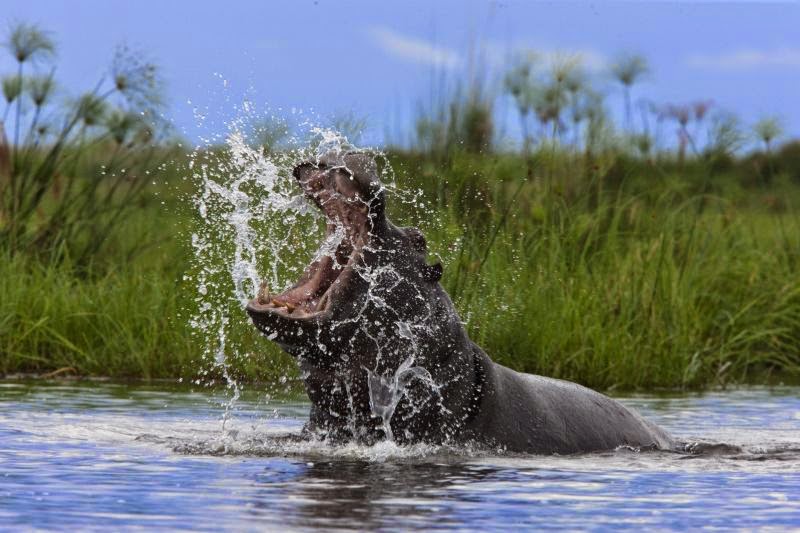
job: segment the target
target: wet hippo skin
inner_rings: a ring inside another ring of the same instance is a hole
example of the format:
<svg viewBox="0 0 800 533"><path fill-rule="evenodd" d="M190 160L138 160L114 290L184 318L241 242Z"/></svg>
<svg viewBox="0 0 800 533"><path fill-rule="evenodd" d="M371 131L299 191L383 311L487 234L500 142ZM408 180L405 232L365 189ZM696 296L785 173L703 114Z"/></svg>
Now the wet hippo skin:
<svg viewBox="0 0 800 533"><path fill-rule="evenodd" d="M293 173L304 193L324 214L328 225L321 250L296 283L277 295L264 286L246 308L257 328L298 360L312 408L305 434L310 438L371 443L388 437L400 443L471 443L525 453L565 454L610 449L625 445L640 448L670 448L673 442L664 431L612 399L574 383L516 372L493 362L469 337L448 295L439 284L442 272L441 264L428 264L425 238L418 229L394 226L385 215L386 191L378 178L376 162L365 153L332 153L297 166Z"/></svg>

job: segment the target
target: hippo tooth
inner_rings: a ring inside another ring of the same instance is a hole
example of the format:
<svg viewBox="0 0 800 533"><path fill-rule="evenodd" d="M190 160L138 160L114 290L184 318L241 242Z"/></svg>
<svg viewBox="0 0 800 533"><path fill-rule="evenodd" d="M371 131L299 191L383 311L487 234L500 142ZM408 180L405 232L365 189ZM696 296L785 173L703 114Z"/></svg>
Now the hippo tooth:
<svg viewBox="0 0 800 533"><path fill-rule="evenodd" d="M279 307L284 307L287 309L288 313L292 313L296 308L296 305L288 302L277 300L279 299L272 299L271 302L274 306Z"/></svg>
<svg viewBox="0 0 800 533"><path fill-rule="evenodd" d="M329 298L329 294L330 293L326 292L319 301L316 307L316 310L323 310L328 301Z"/></svg>
<svg viewBox="0 0 800 533"><path fill-rule="evenodd" d="M262 281L259 291L257 295L257 299L258 303L263 305L270 302L270 298L268 286L266 281Z"/></svg>

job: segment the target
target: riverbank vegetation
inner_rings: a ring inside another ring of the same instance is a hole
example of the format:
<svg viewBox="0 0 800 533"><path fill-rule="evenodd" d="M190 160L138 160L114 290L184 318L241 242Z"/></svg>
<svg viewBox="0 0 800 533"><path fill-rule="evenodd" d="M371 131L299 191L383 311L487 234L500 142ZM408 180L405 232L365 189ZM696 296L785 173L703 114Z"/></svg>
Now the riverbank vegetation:
<svg viewBox="0 0 800 533"><path fill-rule="evenodd" d="M799 378L800 362L800 143L782 138L780 121L770 116L749 127L705 99L683 105L657 104L635 98L636 83L648 71L645 59L634 55L621 56L611 69L622 91L620 125L612 121L611 103L576 60L548 66L525 54L493 84L472 79L420 108L412 138L385 149L399 187L420 192L421 203L390 203L396 222L421 221L431 249L446 265L443 280L476 342L496 360L515 369L568 379L601 389L698 388ZM109 74L95 89L78 98L57 98L49 63L55 46L48 34L23 24L7 40L19 69L3 79L6 131L0 143L0 376L19 373L150 378L216 379L221 372L201 359L203 339L188 324L197 311L189 241L196 215L188 199L192 191L187 154L160 123L159 77L155 66L120 48ZM243 380L270 380L295 373L294 364L273 345L257 335L244 314L232 314L232 346L249 347L229 354L227 372ZM495 104L503 99L514 105L514 134L499 128ZM264 151L279 149L271 136Z"/></svg>

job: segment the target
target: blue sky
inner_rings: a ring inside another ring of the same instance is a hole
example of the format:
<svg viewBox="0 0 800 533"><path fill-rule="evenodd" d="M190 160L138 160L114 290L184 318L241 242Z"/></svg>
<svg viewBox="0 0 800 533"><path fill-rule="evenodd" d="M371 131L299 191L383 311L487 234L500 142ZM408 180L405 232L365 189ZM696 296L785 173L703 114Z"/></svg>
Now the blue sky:
<svg viewBox="0 0 800 533"><path fill-rule="evenodd" d="M621 93L603 73L605 65L621 51L640 52L649 59L653 73L634 90L634 98L643 97L662 103L680 103L712 98L717 106L736 111L748 123L765 114L779 114L791 135L800 137L800 3L736 2L650 2L406 1L402 2L310 0L279 2L236 1L216 2L85 0L79 1L5 0L0 25L3 29L16 20L34 22L51 31L59 44L58 77L69 92L89 88L107 65L116 43L125 42L146 52L162 66L167 81L171 117L189 137L198 135L190 101L208 107L219 120L207 122L206 129L222 131L224 119L248 89L255 103L285 110L297 108L321 114L352 111L367 118L370 128L368 140L379 143L386 131L396 131L406 125L417 103L426 101L437 74L457 78L470 68L477 51L496 72L502 69L511 52L524 48L539 51L545 58L554 54L579 54L608 93L609 105L618 113L621 107ZM6 73L13 63L4 54L0 67ZM513 119L499 120L513 133ZM227 81L225 89L217 73Z"/></svg>

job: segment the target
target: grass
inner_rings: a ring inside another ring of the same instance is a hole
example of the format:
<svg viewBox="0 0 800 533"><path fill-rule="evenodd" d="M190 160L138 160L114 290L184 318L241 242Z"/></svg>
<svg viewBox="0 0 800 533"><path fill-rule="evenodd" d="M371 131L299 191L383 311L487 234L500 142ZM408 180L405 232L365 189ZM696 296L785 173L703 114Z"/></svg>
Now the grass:
<svg viewBox="0 0 800 533"><path fill-rule="evenodd" d="M722 179L724 196L699 195L674 175L657 182L643 173L594 200L591 189L569 194L548 192L546 182L492 182L491 176L502 176L509 160L475 159L454 164L450 171L463 178L465 165L472 169L469 180L445 179L457 184L449 194L429 187L428 197L449 211L446 226L427 233L433 243L458 242L447 253L444 283L467 323L471 337L497 361L523 371L574 380L600 389L698 388L768 380L772 373L797 376L800 369L800 219L790 207L768 208L775 191L744 191ZM406 162L406 173L424 177L426 161ZM781 196L788 203L797 198L796 186L786 184ZM469 205L457 200L479 196L487 200ZM419 185L434 184L422 178Z"/></svg>
<svg viewBox="0 0 800 533"><path fill-rule="evenodd" d="M444 283L468 325L470 336L497 361L519 370L569 379L600 389L703 388L735 383L756 383L778 376L800 376L800 219L791 204L800 196L795 185L779 179L768 188L747 189L731 178L702 179L702 169L664 167L657 172L643 164L614 172L610 165L602 179L569 181L579 163L564 154L538 161L533 179L520 180L525 164L518 156L454 154L445 161L413 153L394 153L390 159L401 187L420 189L427 208L391 202L396 223L420 222L432 250L445 260ZM89 272L72 269L67 261L49 262L20 255L0 255L0 373L44 373L67 367L81 375L118 377L216 379L220 372L202 357L207 340L189 328L188 319L195 312L194 285L185 279L191 268L188 238L192 214L184 205L185 191L176 190L177 177L161 176L166 185L151 191L136 211L117 228L112 243ZM245 315L231 311L229 371L240 379L270 381L295 372L292 362L273 345L256 334ZM131 260L124 255L129 243L142 239L155 243Z"/></svg>
<svg viewBox="0 0 800 533"><path fill-rule="evenodd" d="M189 326L189 317L196 312L194 296L196 289L187 275L191 267L188 243L185 233L191 222L191 214L184 206L185 194L168 186L161 186L151 191L115 231L108 247L89 269L73 264L58 251L50 261L39 256L2 254L0 258L0 375L58 373L65 375L144 379L168 378L194 380L201 376L209 384L221 374L212 362L204 359L203 340ZM252 352L233 354L231 375L253 380L270 381L290 371L289 359L242 322L235 333L236 345L251 346ZM149 243L146 247L137 246L142 241Z"/></svg>
<svg viewBox="0 0 800 533"><path fill-rule="evenodd" d="M190 339L182 335L184 327L177 323L178 295L170 281L139 266L116 270L89 280L72 275L67 265L38 263L20 257L6 258L0 264L0 286L4 297L0 307L0 330L5 356L0 364L0 372L43 372L61 368L70 368L83 375L155 377L167 375L183 375L192 366L192 348Z"/></svg>
<svg viewBox="0 0 800 533"><path fill-rule="evenodd" d="M485 263L460 261L450 266L448 287L469 320L471 337L490 351L498 361L521 370L574 380L599 388L700 387L758 380L766 372L798 368L797 347L800 342L800 278L796 270L797 255L783 247L782 238L772 220L724 220L724 216L708 215L692 220L691 205L653 216L630 203L604 205L596 218L577 215L557 224L501 233ZM461 280L459 272L474 271Z"/></svg>
<svg viewBox="0 0 800 533"><path fill-rule="evenodd" d="M389 202L395 222L422 225L432 251L445 259L444 281L473 337L494 359L516 369L569 379L602 389L699 388L800 376L800 218L800 141L772 147L781 134L779 119L766 118L753 127L764 149L737 159L747 137L735 115L711 107L709 100L650 106L648 120L678 130L677 146L630 115L630 89L647 69L645 58L623 55L612 73L624 89L627 127L616 129L593 79L578 61L564 61L547 70L524 52L505 78L501 95L479 63L466 81L443 79L431 104L420 106L411 150L390 150L389 158L401 188L417 191L422 202ZM30 77L32 61L53 61L56 43L36 25L16 23L6 40L17 69L1 79L6 108L0 124L0 374L57 372L93 376L216 380L222 375L281 384L281 377L296 376L295 364L273 344L260 337L230 295L227 271L217 263L204 271L215 289L205 297L214 319L226 320L226 368L216 365L216 328L190 328L190 318L198 316L197 265L189 245L194 225L183 154L170 148L169 129L159 120L163 88L158 70L137 51L118 47L108 74L90 91L62 104L52 99L53 75ZM523 154L492 150L502 145L494 110L501 98L510 99L519 115ZM257 133L264 150L277 150L293 131L284 122ZM212 258L230 253L233 239L222 230L210 248ZM365 122L351 115L334 122L356 138ZM229 154L217 146L197 166L224 164ZM254 231L284 227L278 218L259 221ZM66 120L60 129L39 120L52 112ZM302 256L303 246L286 255Z"/></svg>

